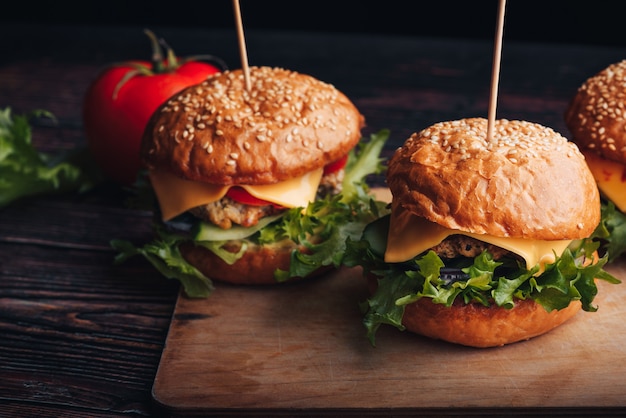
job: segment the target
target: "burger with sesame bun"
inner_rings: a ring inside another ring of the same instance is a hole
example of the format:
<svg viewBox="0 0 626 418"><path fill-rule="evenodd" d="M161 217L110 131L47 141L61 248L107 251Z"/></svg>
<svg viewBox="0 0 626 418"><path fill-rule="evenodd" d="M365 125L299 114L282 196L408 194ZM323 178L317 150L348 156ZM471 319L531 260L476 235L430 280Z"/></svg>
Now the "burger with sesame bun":
<svg viewBox="0 0 626 418"><path fill-rule="evenodd" d="M597 256L597 244L586 238L595 230L600 218L599 196L594 180L577 147L552 129L531 122L495 120L491 139L487 140L487 119L469 118L435 124L411 136L394 154L388 163L387 180L392 196L391 213L369 223L359 241L350 241L344 262L351 266L361 265L370 285L371 295L364 305L366 311L364 321L371 343L380 324L387 324L432 338L472 347L491 347L522 341L545 333L565 322L580 310L596 311L592 303L597 292L595 279L618 283L616 279L602 269L607 260Z"/></svg>
<svg viewBox="0 0 626 418"><path fill-rule="evenodd" d="M596 181L601 194L601 222L592 236L601 242L600 253L607 252L611 262L626 252L626 60L611 65L585 81L578 89L565 113L565 122L572 135L572 140L579 146Z"/></svg>
<svg viewBox="0 0 626 418"><path fill-rule="evenodd" d="M372 135L370 141L360 141L365 119L350 100L333 86L308 75L280 68L250 67L248 81L242 70L227 71L211 76L201 83L186 89L172 97L153 114L144 133L141 152L159 208L156 241L139 249L126 242L115 241L114 246L121 251L118 260L141 253L167 276L180 279L189 296L207 296L213 288L212 280L238 284L264 285L308 277L340 265L347 237L358 238L364 226L379 216L378 210L385 211L385 204L372 198L364 177L383 170L379 154L388 136L387 130Z"/></svg>

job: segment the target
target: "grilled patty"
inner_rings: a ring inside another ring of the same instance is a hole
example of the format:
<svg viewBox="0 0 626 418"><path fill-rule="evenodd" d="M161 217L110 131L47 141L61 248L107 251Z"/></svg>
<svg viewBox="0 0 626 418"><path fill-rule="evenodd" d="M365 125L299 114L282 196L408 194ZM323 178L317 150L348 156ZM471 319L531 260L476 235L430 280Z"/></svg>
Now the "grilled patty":
<svg viewBox="0 0 626 418"><path fill-rule="evenodd" d="M479 255L486 249L493 257L495 261L510 253L510 251L502 248L461 234L450 236L439 244L433 247L432 250L438 254L442 258L450 259L461 256L473 258Z"/></svg>

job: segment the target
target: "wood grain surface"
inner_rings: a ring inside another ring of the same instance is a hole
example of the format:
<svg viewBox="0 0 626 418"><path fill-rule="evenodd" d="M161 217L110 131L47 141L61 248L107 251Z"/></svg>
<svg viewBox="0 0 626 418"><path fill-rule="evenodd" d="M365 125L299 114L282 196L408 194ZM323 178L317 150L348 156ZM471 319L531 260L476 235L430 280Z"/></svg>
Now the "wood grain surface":
<svg viewBox="0 0 626 418"><path fill-rule="evenodd" d="M179 297L153 389L154 398L172 413L191 412L214 413L226 410L262 414L271 411L297 414L302 411L368 414L407 409L417 412L445 408L487 413L491 410L510 408L626 408L625 350L626 342L626 308L622 302L626 297L626 286L599 283L598 312L581 312L562 326L540 337L507 346L485 349L470 348L429 339L382 326L374 348L366 337L358 304L367 298L366 284L359 269L344 269L317 280L272 289L220 286L209 302ZM617 276L626 280L626 262L609 268Z"/></svg>
<svg viewBox="0 0 626 418"><path fill-rule="evenodd" d="M257 413L262 406L287 415L292 412L333 415L333 407L357 408L342 411L358 416L368 409L387 416L412 415L412 408L385 410L386 406L418 406L432 415L472 414L475 408L501 404L505 409L490 410L490 415L536 413L523 405L618 405L625 388L610 371L624 371L624 345L616 343L623 310L618 302L624 287L615 287L596 314L581 315L553 335L499 351L477 351L447 346L390 330L382 330L375 349L364 340L356 303L364 296L361 282L348 271L297 286L266 290L218 286L215 296L202 302L178 299L179 283L165 279L140 258L115 266L109 240L121 238L142 244L151 238L151 214L128 205L128 191L106 182L87 193L29 197L0 210L0 417L156 417L166 412L192 414L195 407L223 414ZM492 53L492 43L456 39L305 32L251 31L246 35L250 64L280 66L311 74L338 87L352 99L367 119L364 135L388 127L392 136L382 156L386 157L413 132L439 121L486 114ZM114 62L150 57L150 45L140 26L25 25L4 24L0 26L0 107L10 106L17 114L43 108L54 113L58 123L38 123L33 128L33 143L43 152L59 153L85 148L81 104L85 89L103 67ZM626 48L507 42L505 30L497 117L536 121L567 134L561 116L572 94L583 80L605 66L626 57ZM232 69L240 66L235 31L212 29L208 20L206 28L150 28L183 55L214 54L224 59ZM190 354L196 356L197 370L211 373L182 375L178 384L172 383L171 363L190 370ZM559 416L598 412L578 406L558 408ZM471 409L438 408L445 403L463 405ZM602 410L602 414L624 414L624 408ZM410 386L397 375L415 377ZM187 341L176 351L175 340ZM530 393L530 398L516 398L515 394ZM304 297L303 290L320 298ZM197 336L183 333L196 328ZM592 336L579 333L592 328ZM559 369L551 360L561 359ZM483 361L493 355L498 361Z"/></svg>

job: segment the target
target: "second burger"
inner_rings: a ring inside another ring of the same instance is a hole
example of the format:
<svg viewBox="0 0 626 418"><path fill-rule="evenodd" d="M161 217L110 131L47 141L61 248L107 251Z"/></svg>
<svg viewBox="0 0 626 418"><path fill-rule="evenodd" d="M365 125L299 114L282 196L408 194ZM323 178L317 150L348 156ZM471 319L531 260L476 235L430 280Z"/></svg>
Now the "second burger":
<svg viewBox="0 0 626 418"><path fill-rule="evenodd" d="M364 322L372 344L379 325L388 324L432 338L473 347L501 346L541 335L562 324L581 310L595 311L593 302L598 290L595 283L598 278L615 284L619 281L602 269L608 259L596 257L597 244L588 239L600 221L599 194L593 178L576 146L552 129L526 121L495 120L492 139L488 139L488 121L482 117L437 123L412 135L394 154L388 164L387 181L393 197L390 216L381 217L366 228L362 240L350 243L346 264L363 266L373 294L367 301Z"/></svg>

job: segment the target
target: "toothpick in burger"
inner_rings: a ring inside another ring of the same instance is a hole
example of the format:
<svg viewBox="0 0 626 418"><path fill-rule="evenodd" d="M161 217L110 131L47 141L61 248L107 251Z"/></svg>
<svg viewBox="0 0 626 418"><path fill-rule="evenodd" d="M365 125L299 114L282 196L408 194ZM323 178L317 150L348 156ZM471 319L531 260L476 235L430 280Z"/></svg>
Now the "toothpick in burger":
<svg viewBox="0 0 626 418"><path fill-rule="evenodd" d="M113 246L121 251L118 262L136 254L142 254L167 276L181 280L188 296L204 297L211 293L214 280L235 284L256 285L272 285L292 279L306 278L340 265L347 237L359 237L365 225L379 216L378 209L384 210L384 202L374 202L365 179L367 175L380 173L383 168L379 154L388 136L384 130L372 135L370 142L360 142L364 118L352 102L333 86L308 75L280 68L250 67L249 91L243 70L224 71L173 96L154 113L145 131L141 148L141 156L148 170L149 180L158 201L157 241L138 249L127 242L114 241Z"/></svg>
<svg viewBox="0 0 626 418"><path fill-rule="evenodd" d="M599 194L594 180L577 147L552 129L526 121L495 120L492 140L487 140L487 119L468 118L435 124L411 136L390 158L386 175L392 198L390 215L379 218L366 227L361 240L349 243L345 263L350 266L362 266L372 293L365 306L364 322L372 345L380 325L387 324L431 338L472 347L494 347L529 339L545 333L562 324L581 310L594 311L598 308L592 304L597 292L596 278L616 283L616 279L602 269L607 260L597 257L597 244L588 239L600 221Z"/></svg>
<svg viewBox="0 0 626 418"><path fill-rule="evenodd" d="M593 236L601 242L600 252L607 252L611 263L626 252L626 60L611 65L586 80L577 90L565 114L565 122L572 135L572 141L578 145L585 157L588 165L595 178L601 193L602 212L601 221Z"/></svg>

